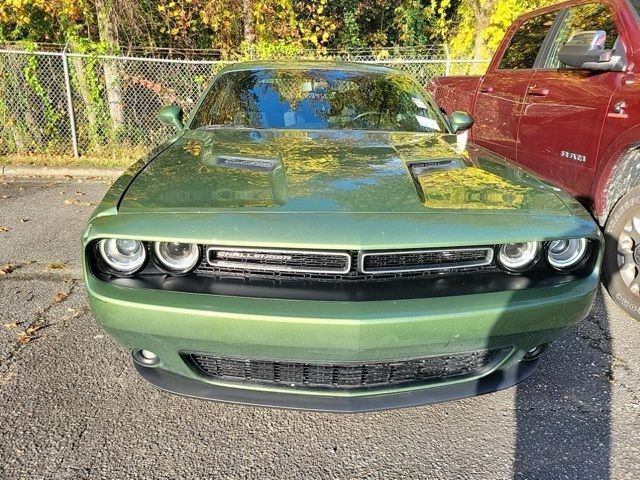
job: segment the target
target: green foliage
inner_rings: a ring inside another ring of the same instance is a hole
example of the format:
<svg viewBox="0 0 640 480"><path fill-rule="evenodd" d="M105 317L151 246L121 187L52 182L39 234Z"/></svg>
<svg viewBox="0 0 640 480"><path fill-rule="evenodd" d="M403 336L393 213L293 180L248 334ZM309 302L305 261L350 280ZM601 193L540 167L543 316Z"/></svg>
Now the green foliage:
<svg viewBox="0 0 640 480"><path fill-rule="evenodd" d="M556 0L252 0L252 9L257 48L267 53L272 47L279 55L285 45L293 49L310 48L321 50L346 47L377 47L422 45L432 42L449 41L453 56L486 57L490 55L515 17L527 10L552 3ZM70 40L84 39L93 42L100 40L98 12L103 12L104 20L111 25L112 35L124 46L187 48L215 48L227 51L245 49L243 32L244 16L241 0L11 0L0 3L0 41L29 39L33 41L65 43Z"/></svg>
<svg viewBox="0 0 640 480"><path fill-rule="evenodd" d="M109 24L111 33L122 45L155 46L178 48L216 48L226 50L239 48L244 40L243 32L244 14L240 0L12 0L0 3L0 40L18 40L27 38L39 42L66 43L69 39L82 37L95 42L100 39L101 22ZM256 42L271 43L281 42L317 49L370 46L411 45L421 44L434 38L433 6L443 18L451 13L447 6L460 0L252 0L252 7ZM445 7L437 7L441 2Z"/></svg>
<svg viewBox="0 0 640 480"><path fill-rule="evenodd" d="M544 6L556 3L556 0L462 0L458 8L455 20L458 25L451 37L450 44L450 49L452 57L486 59L490 58L500 43L506 31L516 18L523 13Z"/></svg>
<svg viewBox="0 0 640 480"><path fill-rule="evenodd" d="M85 131L80 133L87 139L88 146L92 150L97 150L105 138L111 137L109 112L105 99L105 87L102 81L101 62L98 56L110 53L113 47L104 42L92 42L83 38L76 38L73 42L73 50L79 53L87 54L88 56L76 60L75 68L71 68L71 80L76 91L80 92L83 98L82 104L86 110L82 115L89 121L81 124Z"/></svg>
<svg viewBox="0 0 640 480"><path fill-rule="evenodd" d="M144 144L142 130L123 116L127 88L145 88L158 103L182 103L188 109L211 76L199 73L179 84L182 97L160 80L135 71L128 71L99 57L103 54L126 52L128 48L166 48L181 55L190 49L217 49L213 58L225 60L250 60L280 58L325 58L332 49L373 47L377 59L383 60L395 49L447 42L452 58L489 58L514 18L523 12L557 0L280 0L219 0L0 0L0 42L17 42L23 49L34 50L44 43L66 44L69 51L84 55L67 57L81 149L92 152L126 150L137 143ZM6 127L0 130L0 151L57 150L68 148L66 125L66 103L58 84L52 83L42 60L29 54L24 61L5 67L0 60L0 120ZM457 70L469 65L452 64L450 73L480 73L469 70ZM39 125L33 129L33 115L39 119ZM245 33L245 24L256 36ZM129 99L135 96L129 89ZM151 111L156 103L147 106Z"/></svg>
<svg viewBox="0 0 640 480"><path fill-rule="evenodd" d="M343 4L343 8L342 23L343 27L340 33L340 40L343 46L350 48L363 47L363 39L362 39L360 26L357 15L356 7L357 1L355 0L346 0Z"/></svg>
<svg viewBox="0 0 640 480"><path fill-rule="evenodd" d="M58 130L59 123L63 116L62 112L56 109L51 99L50 92L47 91L41 82L39 76L38 61L38 57L34 55L30 55L22 72L27 85L28 85L33 93L37 96L41 103L45 123L44 128L44 132L49 142L48 147L55 148L56 145L60 138ZM22 44L23 48L31 51L35 51L36 46L33 42L23 41Z"/></svg>

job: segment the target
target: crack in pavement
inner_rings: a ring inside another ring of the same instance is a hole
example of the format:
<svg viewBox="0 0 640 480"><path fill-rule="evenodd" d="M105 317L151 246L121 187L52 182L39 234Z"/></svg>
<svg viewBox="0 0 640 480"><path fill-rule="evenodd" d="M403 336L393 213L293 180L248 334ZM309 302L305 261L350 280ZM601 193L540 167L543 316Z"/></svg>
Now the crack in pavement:
<svg viewBox="0 0 640 480"><path fill-rule="evenodd" d="M39 339L41 335L35 335L39 332L52 325L48 317L51 310L55 307L68 301L70 297L74 294L78 285L79 279L71 278L64 278L63 285L68 285L67 290L59 290L51 301L36 311L34 317L20 323L25 326L23 331L10 346L10 350L8 354L0 363L0 384L6 383L13 375L12 368L20 352L35 340Z"/></svg>
<svg viewBox="0 0 640 480"><path fill-rule="evenodd" d="M616 375L616 371L621 369L630 374L633 374L633 370L629 365L627 361L613 352L613 338L608 328L602 325L602 319L595 318L587 320L589 324L596 326L600 334L600 337L594 337L585 332L578 335L592 348L609 357L609 368L607 372L607 376L610 382L622 388L629 393L636 404L640 404L640 395L636 392Z"/></svg>

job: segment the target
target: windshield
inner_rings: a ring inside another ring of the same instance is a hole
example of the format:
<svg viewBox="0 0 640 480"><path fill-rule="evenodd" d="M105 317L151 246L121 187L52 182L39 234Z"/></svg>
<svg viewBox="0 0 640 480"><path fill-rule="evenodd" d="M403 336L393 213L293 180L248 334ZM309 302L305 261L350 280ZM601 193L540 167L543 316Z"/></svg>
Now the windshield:
<svg viewBox="0 0 640 480"><path fill-rule="evenodd" d="M425 132L447 131L447 127L439 113L419 86L410 77L396 73L319 69L255 69L229 72L218 78L207 94L190 127L203 128L219 126L229 126L253 128L295 129L350 129Z"/></svg>

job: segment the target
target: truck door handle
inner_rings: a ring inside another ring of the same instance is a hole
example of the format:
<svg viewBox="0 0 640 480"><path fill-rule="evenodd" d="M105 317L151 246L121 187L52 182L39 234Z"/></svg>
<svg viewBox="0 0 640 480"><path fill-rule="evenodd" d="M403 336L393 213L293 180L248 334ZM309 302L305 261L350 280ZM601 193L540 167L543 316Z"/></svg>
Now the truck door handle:
<svg viewBox="0 0 640 480"><path fill-rule="evenodd" d="M529 87L528 88L528 94L534 96L538 96L543 97L548 95L549 93L549 89L547 88L535 86L531 86Z"/></svg>
<svg viewBox="0 0 640 480"><path fill-rule="evenodd" d="M492 93L494 89L493 88L492 86L484 86L484 85L480 87L480 92L485 93Z"/></svg>

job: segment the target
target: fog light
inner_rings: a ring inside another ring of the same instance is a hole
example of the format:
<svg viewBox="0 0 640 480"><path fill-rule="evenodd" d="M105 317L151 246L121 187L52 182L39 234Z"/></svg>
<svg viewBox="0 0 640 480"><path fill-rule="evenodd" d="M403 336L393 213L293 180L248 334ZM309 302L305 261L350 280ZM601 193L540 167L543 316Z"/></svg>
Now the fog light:
<svg viewBox="0 0 640 480"><path fill-rule="evenodd" d="M546 343L535 347L528 351L527 351L523 357L524 360L532 360L537 358L545 352L548 347L548 343Z"/></svg>
<svg viewBox="0 0 640 480"><path fill-rule="evenodd" d="M141 356L146 359L149 360L154 360L158 358L153 352L146 350L142 349L140 352Z"/></svg>
<svg viewBox="0 0 640 480"><path fill-rule="evenodd" d="M133 355L134 360L139 364L150 367L158 365L160 362L159 358L154 352L144 349L137 349L139 350L134 350Z"/></svg>

